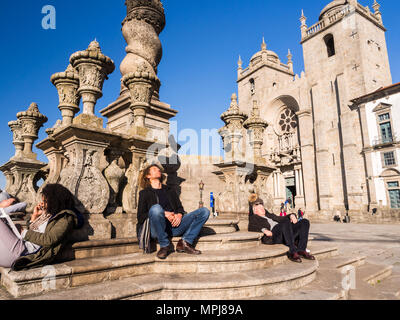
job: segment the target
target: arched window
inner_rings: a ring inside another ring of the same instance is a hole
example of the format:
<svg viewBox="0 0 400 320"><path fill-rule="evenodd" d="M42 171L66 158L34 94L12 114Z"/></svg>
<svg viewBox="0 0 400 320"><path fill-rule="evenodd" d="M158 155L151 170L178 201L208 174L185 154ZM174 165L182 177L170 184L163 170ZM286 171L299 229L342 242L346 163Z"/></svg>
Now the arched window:
<svg viewBox="0 0 400 320"><path fill-rule="evenodd" d="M326 45L327 49L328 57L334 56L335 54L335 49L334 38L332 34L329 34L324 37L324 41Z"/></svg>

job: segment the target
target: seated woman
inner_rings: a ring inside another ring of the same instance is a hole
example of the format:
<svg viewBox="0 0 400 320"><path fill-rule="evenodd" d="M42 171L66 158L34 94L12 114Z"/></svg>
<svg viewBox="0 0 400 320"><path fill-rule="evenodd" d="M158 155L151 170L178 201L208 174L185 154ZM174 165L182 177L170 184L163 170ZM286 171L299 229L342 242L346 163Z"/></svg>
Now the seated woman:
<svg viewBox="0 0 400 320"><path fill-rule="evenodd" d="M178 243L176 248L177 252L198 255L202 252L195 249L193 245L203 226L209 218L210 212L207 208L201 208L191 213L186 214L179 198L175 191L163 184L165 177L162 173L162 169L157 165L150 165L144 171L141 177L140 185L143 190L139 193L138 214L138 224L137 228L138 234L138 238L147 219L149 219L151 238L158 240L161 248L157 254L158 259L166 259L169 254L175 251L174 246L169 239L173 237L182 236Z"/></svg>
<svg viewBox="0 0 400 320"><path fill-rule="evenodd" d="M0 267L11 268L16 271L28 268L46 265L54 261L55 258L68 240L68 236L74 228L79 228L82 224L82 217L74 211L75 206L73 196L70 191L61 185L57 184L47 184L42 191L42 202L35 207L30 222L29 229L23 231L20 238L13 232L7 223L0 219Z"/></svg>
<svg viewBox="0 0 400 320"><path fill-rule="evenodd" d="M3 208L6 214L10 215L10 214L18 212L24 212L26 208L27 204L24 202L20 202L15 198L11 196L7 193L7 192L3 191L0 194L0 208Z"/></svg>
<svg viewBox="0 0 400 320"><path fill-rule="evenodd" d="M307 252L307 248L310 224L306 218L298 222L297 217L293 214L288 216L282 217L269 213L264 207L264 202L256 194L252 194L249 199L250 209L248 230L251 232L260 232L264 233L262 240L262 244L283 244L289 247L288 257L291 261L300 263L302 262L301 257L310 260L315 260L314 256L313 256Z"/></svg>

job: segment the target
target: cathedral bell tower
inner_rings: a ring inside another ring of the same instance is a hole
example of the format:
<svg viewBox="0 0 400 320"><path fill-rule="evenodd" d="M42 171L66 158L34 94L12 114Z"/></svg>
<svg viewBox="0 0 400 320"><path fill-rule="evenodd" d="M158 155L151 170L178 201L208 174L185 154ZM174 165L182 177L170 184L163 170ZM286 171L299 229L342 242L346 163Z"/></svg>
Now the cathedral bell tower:
<svg viewBox="0 0 400 320"><path fill-rule="evenodd" d="M310 102L313 115L316 165L320 210L326 210L355 211L363 210L362 204L366 195L365 180L365 171L361 153L361 133L357 115L349 109L350 100L391 84L392 81L385 36L386 29L383 24L380 6L375 0L372 6L373 11L354 0L335 0L326 5L320 14L318 22L310 27L307 26L307 20L303 12L300 19L301 23L301 43L303 48L305 72L310 86Z"/></svg>

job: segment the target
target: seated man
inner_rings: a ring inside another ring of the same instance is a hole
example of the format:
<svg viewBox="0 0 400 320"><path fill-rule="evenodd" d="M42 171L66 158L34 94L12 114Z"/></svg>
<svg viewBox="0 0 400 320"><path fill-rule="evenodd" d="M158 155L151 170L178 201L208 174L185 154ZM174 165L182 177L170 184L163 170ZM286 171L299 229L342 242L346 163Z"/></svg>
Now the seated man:
<svg viewBox="0 0 400 320"><path fill-rule="evenodd" d="M155 165L151 165L144 170L141 179L140 184L143 189L139 194L138 209L138 223L137 230L139 239L147 219L149 219L151 238L158 240L161 248L157 254L158 259L166 259L169 254L175 250L173 245L169 239L173 237L182 236L182 239L178 243L176 249L179 253L184 253L198 255L202 252L195 249L193 245L203 226L209 218L210 212L207 208L201 208L186 215L181 202L175 191L162 184L165 178L159 166Z"/></svg>
<svg viewBox="0 0 400 320"><path fill-rule="evenodd" d="M249 201L250 207L248 231L253 232L260 232L264 233L262 240L262 244L283 244L289 247L288 257L291 261L300 263L302 262L301 257L310 260L315 260L315 257L307 252L307 248L310 224L307 219L303 219L299 222L294 214L284 217L280 217L270 213L264 208L264 201L254 194L250 196Z"/></svg>
<svg viewBox="0 0 400 320"><path fill-rule="evenodd" d="M6 214L9 215L16 212L24 212L26 208L27 204L24 202L20 202L18 203L17 199L14 198L10 196L7 192L3 191L0 194L0 208L3 208Z"/></svg>

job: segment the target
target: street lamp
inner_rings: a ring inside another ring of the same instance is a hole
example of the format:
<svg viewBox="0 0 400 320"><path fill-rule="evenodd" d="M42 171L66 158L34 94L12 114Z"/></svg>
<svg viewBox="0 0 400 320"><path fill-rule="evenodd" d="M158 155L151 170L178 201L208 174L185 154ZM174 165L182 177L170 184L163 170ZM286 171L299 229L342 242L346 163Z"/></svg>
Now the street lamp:
<svg viewBox="0 0 400 320"><path fill-rule="evenodd" d="M201 180L200 184L199 182L200 197L199 208L205 207L204 206L204 204L202 200L203 196L204 185L205 185L203 181Z"/></svg>

